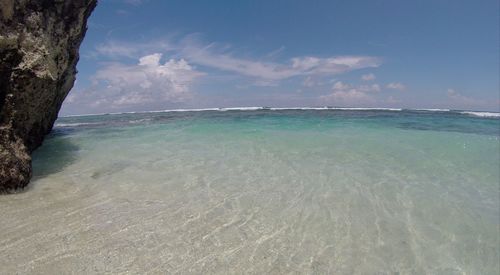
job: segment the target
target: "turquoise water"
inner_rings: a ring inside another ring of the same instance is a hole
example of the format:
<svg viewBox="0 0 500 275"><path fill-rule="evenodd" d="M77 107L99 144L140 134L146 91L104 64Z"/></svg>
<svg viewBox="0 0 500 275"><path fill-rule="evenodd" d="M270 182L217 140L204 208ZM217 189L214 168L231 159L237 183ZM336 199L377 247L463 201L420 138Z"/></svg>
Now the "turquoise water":
<svg viewBox="0 0 500 275"><path fill-rule="evenodd" d="M498 274L500 270L500 119L450 111L342 110L232 110L228 111L171 112L106 115L59 118L53 132L35 153L33 161L34 173L32 184L27 192L0 197L1 210L0 267L7 272L48 273L74 271L85 273L121 272L158 273L267 273L362 274Z"/></svg>

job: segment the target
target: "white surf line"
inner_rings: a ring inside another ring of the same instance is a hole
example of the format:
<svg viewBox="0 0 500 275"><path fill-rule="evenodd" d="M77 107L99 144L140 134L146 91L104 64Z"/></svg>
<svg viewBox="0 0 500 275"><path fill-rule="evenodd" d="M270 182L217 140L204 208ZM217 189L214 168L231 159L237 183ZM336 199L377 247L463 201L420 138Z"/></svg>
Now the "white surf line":
<svg viewBox="0 0 500 275"><path fill-rule="evenodd" d="M467 115L479 117L496 118L500 118L500 113L492 112L488 112L470 111L460 111L459 113Z"/></svg>
<svg viewBox="0 0 500 275"><path fill-rule="evenodd" d="M477 111L469 111L445 109L433 109L417 108L413 109L399 108L369 107L260 107L254 106L256 107L231 107L209 108L178 109L155 110L151 111L138 111L124 112L108 113L86 114L72 115L60 116L61 118L72 117L98 116L111 115L134 114L160 113L179 112L192 112L215 111L249 111L268 110L272 111L293 110L335 110L358 111L416 111L439 112L456 112L462 114L483 117L500 117L500 113L495 112Z"/></svg>
<svg viewBox="0 0 500 275"><path fill-rule="evenodd" d="M66 115L60 116L61 118L74 117L97 116L111 115L130 114L162 113L175 112L190 112L213 111L245 111L268 110L328 110L376 110L399 111L404 110L400 108L373 108L339 107L221 107L219 108L204 108L182 109L168 109L164 110L142 111L119 112L109 113L94 113L88 114Z"/></svg>

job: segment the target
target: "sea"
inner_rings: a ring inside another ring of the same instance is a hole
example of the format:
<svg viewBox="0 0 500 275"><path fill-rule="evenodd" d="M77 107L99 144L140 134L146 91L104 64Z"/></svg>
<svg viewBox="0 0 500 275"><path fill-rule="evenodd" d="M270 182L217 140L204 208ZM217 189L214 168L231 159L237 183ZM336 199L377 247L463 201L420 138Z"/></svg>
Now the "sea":
<svg viewBox="0 0 500 275"><path fill-rule="evenodd" d="M500 274L500 113L434 109L420 110L361 108L280 108L251 107L183 110L60 117L51 133L33 156L33 178L28 188L15 194L0 196L0 274L70 274L74 273L145 274Z"/></svg>

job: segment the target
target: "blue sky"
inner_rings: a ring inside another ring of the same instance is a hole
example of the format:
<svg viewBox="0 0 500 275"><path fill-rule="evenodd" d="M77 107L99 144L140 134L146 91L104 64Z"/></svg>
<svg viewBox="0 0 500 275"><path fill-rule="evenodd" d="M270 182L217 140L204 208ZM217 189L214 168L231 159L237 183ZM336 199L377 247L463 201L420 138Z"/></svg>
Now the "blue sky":
<svg viewBox="0 0 500 275"><path fill-rule="evenodd" d="M160 110L166 109L248 106L271 106L282 107L305 106L438 108L499 111L499 5L497 0L463 1L424 0L420 1L383 0L357 1L267 0L209 1L197 0L101 0L89 21L87 35L81 47L77 80L73 89L63 105L62 114L73 114Z"/></svg>

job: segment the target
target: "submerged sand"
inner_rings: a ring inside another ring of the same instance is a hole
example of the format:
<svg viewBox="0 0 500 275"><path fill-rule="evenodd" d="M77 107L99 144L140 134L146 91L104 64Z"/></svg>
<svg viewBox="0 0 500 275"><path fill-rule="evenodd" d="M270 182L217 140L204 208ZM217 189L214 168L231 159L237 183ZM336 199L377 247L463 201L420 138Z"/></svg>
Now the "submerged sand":
<svg viewBox="0 0 500 275"><path fill-rule="evenodd" d="M428 131L369 125L365 121L340 124L321 118L275 118L263 116L244 120L175 120L166 124L151 123L128 126L58 130L34 156L35 177L29 189L19 194L0 196L0 274L136 273L145 274L171 273L190 274L218 273L223 274L380 274L394 273L407 274L497 274L499 270L499 141L497 136L445 131Z"/></svg>

